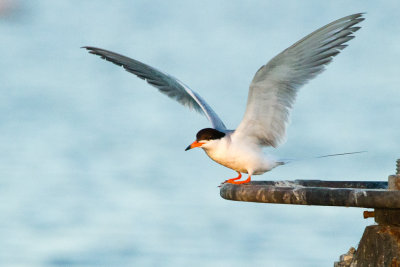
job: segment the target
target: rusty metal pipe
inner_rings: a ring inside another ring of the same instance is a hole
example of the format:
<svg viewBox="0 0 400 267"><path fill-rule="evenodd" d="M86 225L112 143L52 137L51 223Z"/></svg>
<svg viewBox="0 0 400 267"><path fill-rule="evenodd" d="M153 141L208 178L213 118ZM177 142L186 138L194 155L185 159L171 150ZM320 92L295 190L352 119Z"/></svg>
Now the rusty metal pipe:
<svg viewBox="0 0 400 267"><path fill-rule="evenodd" d="M286 204L309 205L336 206L374 208L383 208L400 209L400 191L396 190L391 191L387 190L387 182L345 182L323 181L284 181L278 182L274 181L256 182L251 182L247 184L241 185L224 184L219 191L222 198L229 200L267 203ZM360 187L343 187L347 185L353 186L357 185ZM372 185L379 189L371 189ZM336 183L339 187L332 187ZM328 187L323 187L327 185L331 185ZM323 186L317 186L318 184Z"/></svg>

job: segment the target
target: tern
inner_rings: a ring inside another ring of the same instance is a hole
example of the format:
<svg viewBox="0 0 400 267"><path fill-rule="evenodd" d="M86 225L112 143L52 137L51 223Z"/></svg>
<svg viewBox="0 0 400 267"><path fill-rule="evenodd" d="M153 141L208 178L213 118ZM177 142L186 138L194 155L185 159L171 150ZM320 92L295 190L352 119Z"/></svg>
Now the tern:
<svg viewBox="0 0 400 267"><path fill-rule="evenodd" d="M363 13L357 13L336 20L311 33L281 52L257 71L249 87L247 104L243 119L235 130L229 130L215 112L199 94L174 77L155 68L133 59L104 49L88 46L84 46L89 52L120 66L157 88L162 93L182 104L203 114L211 123L212 127L200 130L196 135L196 140L185 149L187 150L197 147L202 148L209 157L216 162L237 172L239 176L227 180L222 183L241 184L248 183L253 175L260 175L288 162L276 159L262 151L264 147L277 147L284 141L290 113L299 89L311 79L324 71L326 65L347 46L347 42L354 38L353 34L361 28L357 24L364 20ZM241 181L242 173L248 173L247 179Z"/></svg>

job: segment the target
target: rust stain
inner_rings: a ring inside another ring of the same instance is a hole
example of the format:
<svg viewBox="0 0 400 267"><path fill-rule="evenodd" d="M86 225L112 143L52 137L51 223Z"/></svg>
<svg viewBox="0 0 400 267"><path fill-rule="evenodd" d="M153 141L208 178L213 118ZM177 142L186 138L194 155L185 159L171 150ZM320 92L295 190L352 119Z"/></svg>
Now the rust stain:
<svg viewBox="0 0 400 267"><path fill-rule="evenodd" d="M392 260L390 267L400 267L400 261L397 260L397 257L394 257Z"/></svg>
<svg viewBox="0 0 400 267"><path fill-rule="evenodd" d="M375 212L373 211L364 211L363 214L364 219L371 218L371 217L375 217Z"/></svg>
<svg viewBox="0 0 400 267"><path fill-rule="evenodd" d="M396 239L397 244L400 245L400 229L398 227L386 226L381 226L381 229L378 231L376 232L379 234L388 234Z"/></svg>

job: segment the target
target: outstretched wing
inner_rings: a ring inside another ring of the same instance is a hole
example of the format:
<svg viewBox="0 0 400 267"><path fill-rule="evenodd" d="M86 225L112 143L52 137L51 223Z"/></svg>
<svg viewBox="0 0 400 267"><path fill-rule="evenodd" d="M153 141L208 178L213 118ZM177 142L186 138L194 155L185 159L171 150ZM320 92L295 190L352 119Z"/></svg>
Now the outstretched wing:
<svg viewBox="0 0 400 267"><path fill-rule="evenodd" d="M278 146L284 139L290 111L295 100L296 94L300 87L323 71L325 68L339 52L347 46L345 43L354 38L353 33L361 28L353 26L364 20L361 13L341 18L313 32L291 46L276 56L265 65L258 70L250 85L246 110L242 121L234 133L235 137L246 139L251 142L266 146Z"/></svg>
<svg viewBox="0 0 400 267"><path fill-rule="evenodd" d="M227 130L223 122L213 110L200 95L193 91L187 86L177 79L152 67L133 59L107 50L94 47L86 46L82 48L87 49L91 53L99 56L104 59L122 67L129 72L134 74L140 78L146 80L151 85L157 88L160 92L177 101L181 104L197 111L205 115L211 123L214 128L222 131Z"/></svg>

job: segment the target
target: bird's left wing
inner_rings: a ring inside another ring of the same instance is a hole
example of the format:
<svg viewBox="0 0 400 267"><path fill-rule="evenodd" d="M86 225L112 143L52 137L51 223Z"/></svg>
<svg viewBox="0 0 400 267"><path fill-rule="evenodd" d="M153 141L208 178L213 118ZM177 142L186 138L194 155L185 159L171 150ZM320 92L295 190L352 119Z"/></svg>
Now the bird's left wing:
<svg viewBox="0 0 400 267"><path fill-rule="evenodd" d="M265 65L260 68L255 75L250 86L246 111L242 121L235 131L234 136L239 139L246 140L252 143L264 146L277 146L284 140L290 110L294 102L298 89L308 81L321 73L337 54L348 45L344 44L355 37L351 35L361 27L354 26L363 20L361 13L344 17L333 22L313 32L291 46L276 56Z"/></svg>
<svg viewBox="0 0 400 267"><path fill-rule="evenodd" d="M157 88L162 93L175 100L181 104L197 111L205 115L211 123L214 128L221 131L225 131L226 127L222 121L218 116L202 97L192 90L187 86L177 79L150 66L125 56L104 49L88 46L82 47L86 49L91 53L99 56L104 59L122 67L129 72L134 74L140 78L146 80L151 85Z"/></svg>

